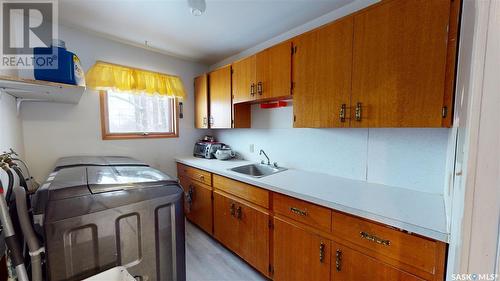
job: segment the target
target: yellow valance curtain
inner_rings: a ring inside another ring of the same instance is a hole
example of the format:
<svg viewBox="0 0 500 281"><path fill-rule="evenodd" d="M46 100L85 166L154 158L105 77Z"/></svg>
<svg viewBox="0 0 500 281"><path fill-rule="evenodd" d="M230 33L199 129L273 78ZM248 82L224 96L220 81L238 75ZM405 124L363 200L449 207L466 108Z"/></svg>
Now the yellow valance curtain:
<svg viewBox="0 0 500 281"><path fill-rule="evenodd" d="M86 82L88 87L95 90L108 90L123 91L135 93L143 93L164 95L184 99L186 96L183 84L181 78L177 76L164 74L156 72L138 69L114 64L101 61L97 61L95 65L86 73Z"/></svg>

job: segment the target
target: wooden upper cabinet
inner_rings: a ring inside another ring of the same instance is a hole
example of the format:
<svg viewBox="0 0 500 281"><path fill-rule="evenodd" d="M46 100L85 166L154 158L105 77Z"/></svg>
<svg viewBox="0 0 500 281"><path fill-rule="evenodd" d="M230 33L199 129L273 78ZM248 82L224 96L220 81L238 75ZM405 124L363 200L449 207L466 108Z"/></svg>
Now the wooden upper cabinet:
<svg viewBox="0 0 500 281"><path fill-rule="evenodd" d="M213 71L209 73L209 94L210 115L209 122L210 128L232 128L232 111L231 88L231 66L227 66Z"/></svg>
<svg viewBox="0 0 500 281"><path fill-rule="evenodd" d="M349 121L348 116L350 104L352 59L353 17L349 16L315 30L296 37L293 41L295 51L293 57L293 80L295 84L293 91L294 127L349 127ZM345 119L340 119L340 112L343 107L346 115Z"/></svg>
<svg viewBox="0 0 500 281"><path fill-rule="evenodd" d="M195 107L195 128L204 129L208 128L208 83L207 74L202 74L204 75L199 76L194 79L194 85Z"/></svg>
<svg viewBox="0 0 500 281"><path fill-rule="evenodd" d="M233 102L238 103L252 101L256 98L256 81L256 56L254 55L249 57L242 60L236 62L232 64L232 68L233 72L232 76L233 90Z"/></svg>
<svg viewBox="0 0 500 281"><path fill-rule="evenodd" d="M292 43L290 40L267 49L257 54L256 55L256 99L271 99L281 97L287 97L291 95L291 65L292 61L291 54Z"/></svg>
<svg viewBox="0 0 500 281"><path fill-rule="evenodd" d="M380 281L394 280L405 281L424 281L425 279L420 278L409 273L400 270L384 263L367 255L337 243L333 243L332 252L332 257L331 280L340 281L359 281L363 280Z"/></svg>
<svg viewBox="0 0 500 281"><path fill-rule="evenodd" d="M409 0L398 0L381 3L354 16L354 36L353 59L351 127L442 127L445 88L445 76L447 65L448 27L450 16L450 1L435 0L431 1ZM359 108L360 120L356 120L356 108L359 102ZM451 103L448 107L451 114Z"/></svg>
<svg viewBox="0 0 500 281"><path fill-rule="evenodd" d="M330 280L331 241L328 240L316 234L307 231L288 222L275 217L274 220L274 231L273 235L274 251L274 273L273 280L278 281L300 281L307 280L326 281Z"/></svg>

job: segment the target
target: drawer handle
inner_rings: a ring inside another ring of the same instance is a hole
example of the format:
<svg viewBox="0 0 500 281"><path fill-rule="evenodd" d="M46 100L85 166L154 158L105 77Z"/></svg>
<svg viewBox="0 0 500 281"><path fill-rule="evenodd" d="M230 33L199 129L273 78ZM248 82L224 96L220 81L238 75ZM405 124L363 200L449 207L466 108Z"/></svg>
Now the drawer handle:
<svg viewBox="0 0 500 281"><path fill-rule="evenodd" d="M241 220L242 216L242 210L241 206L238 206L237 211L236 209L236 213L237 215L236 214L237 219Z"/></svg>
<svg viewBox="0 0 500 281"><path fill-rule="evenodd" d="M325 252L325 245L322 241L320 244L319 251L319 259L320 263L323 263L324 262Z"/></svg>
<svg viewBox="0 0 500 281"><path fill-rule="evenodd" d="M386 240L378 237L374 235L370 234L366 232L360 232L360 234L361 238L374 242L378 244L384 245L386 246L390 246L390 240Z"/></svg>
<svg viewBox="0 0 500 281"><path fill-rule="evenodd" d="M199 179L203 181L204 181L204 176L203 175L199 175Z"/></svg>
<svg viewBox="0 0 500 281"><path fill-rule="evenodd" d="M341 271L342 255L342 251L339 249L337 249L336 252L336 261L335 265L336 267L336 271L339 272Z"/></svg>
<svg viewBox="0 0 500 281"><path fill-rule="evenodd" d="M230 207L230 212L231 216L233 216L234 218L235 214L235 205L233 202Z"/></svg>
<svg viewBox="0 0 500 281"><path fill-rule="evenodd" d="M308 212L307 214L307 210L302 210L298 208L294 207L290 207L290 211L298 215L305 216L307 216Z"/></svg>

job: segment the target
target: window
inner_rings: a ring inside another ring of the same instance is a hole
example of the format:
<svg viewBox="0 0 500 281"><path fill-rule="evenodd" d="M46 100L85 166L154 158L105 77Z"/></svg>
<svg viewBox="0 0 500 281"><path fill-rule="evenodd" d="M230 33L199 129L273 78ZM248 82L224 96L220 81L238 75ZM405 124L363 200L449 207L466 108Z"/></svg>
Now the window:
<svg viewBox="0 0 500 281"><path fill-rule="evenodd" d="M100 100L101 104L101 117L102 135L104 140L117 139L150 138L159 138L178 137L177 103L175 98L162 95L136 94L124 92L109 91L102 91Z"/></svg>

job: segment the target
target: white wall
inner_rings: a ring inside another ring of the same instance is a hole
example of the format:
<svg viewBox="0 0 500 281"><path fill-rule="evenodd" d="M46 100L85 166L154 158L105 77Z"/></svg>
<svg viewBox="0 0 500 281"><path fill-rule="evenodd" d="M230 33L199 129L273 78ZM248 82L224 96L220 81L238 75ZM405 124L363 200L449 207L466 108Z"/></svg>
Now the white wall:
<svg viewBox="0 0 500 281"><path fill-rule="evenodd" d="M60 27L59 37L66 41L67 48L78 55L85 70L92 66L96 60L101 60L165 73L178 75L182 77L188 96L184 105L184 119L180 119L180 137L164 139L126 140L111 140L103 141L101 137L99 103L98 92L87 90L78 105L70 105L51 103L24 103L21 112L27 160L36 179L42 181L53 167L56 160L60 157L72 155L122 155L135 157L152 165L172 175L176 175L174 156L191 154L194 142L205 132L194 129L193 78L197 75L206 71L206 66L155 53L144 49L130 46L69 28Z"/></svg>
<svg viewBox="0 0 500 281"><path fill-rule="evenodd" d="M443 190L448 136L449 129L302 129L292 128L292 106L275 109L261 109L256 105L252 105L252 129L214 130L215 134L219 140L230 145L246 159L259 162L263 157L258 154L260 149L264 149L272 160L285 167L320 172L338 176L418 190L433 193L442 194ZM254 153L250 152L250 144L254 144Z"/></svg>
<svg viewBox="0 0 500 281"><path fill-rule="evenodd" d="M15 150L22 157L25 155L24 150L22 126L21 120L17 114L16 106L16 102L15 98L5 93L0 90L0 153L7 151L11 148ZM0 169L0 179L5 187L7 183L7 176L5 172Z"/></svg>

